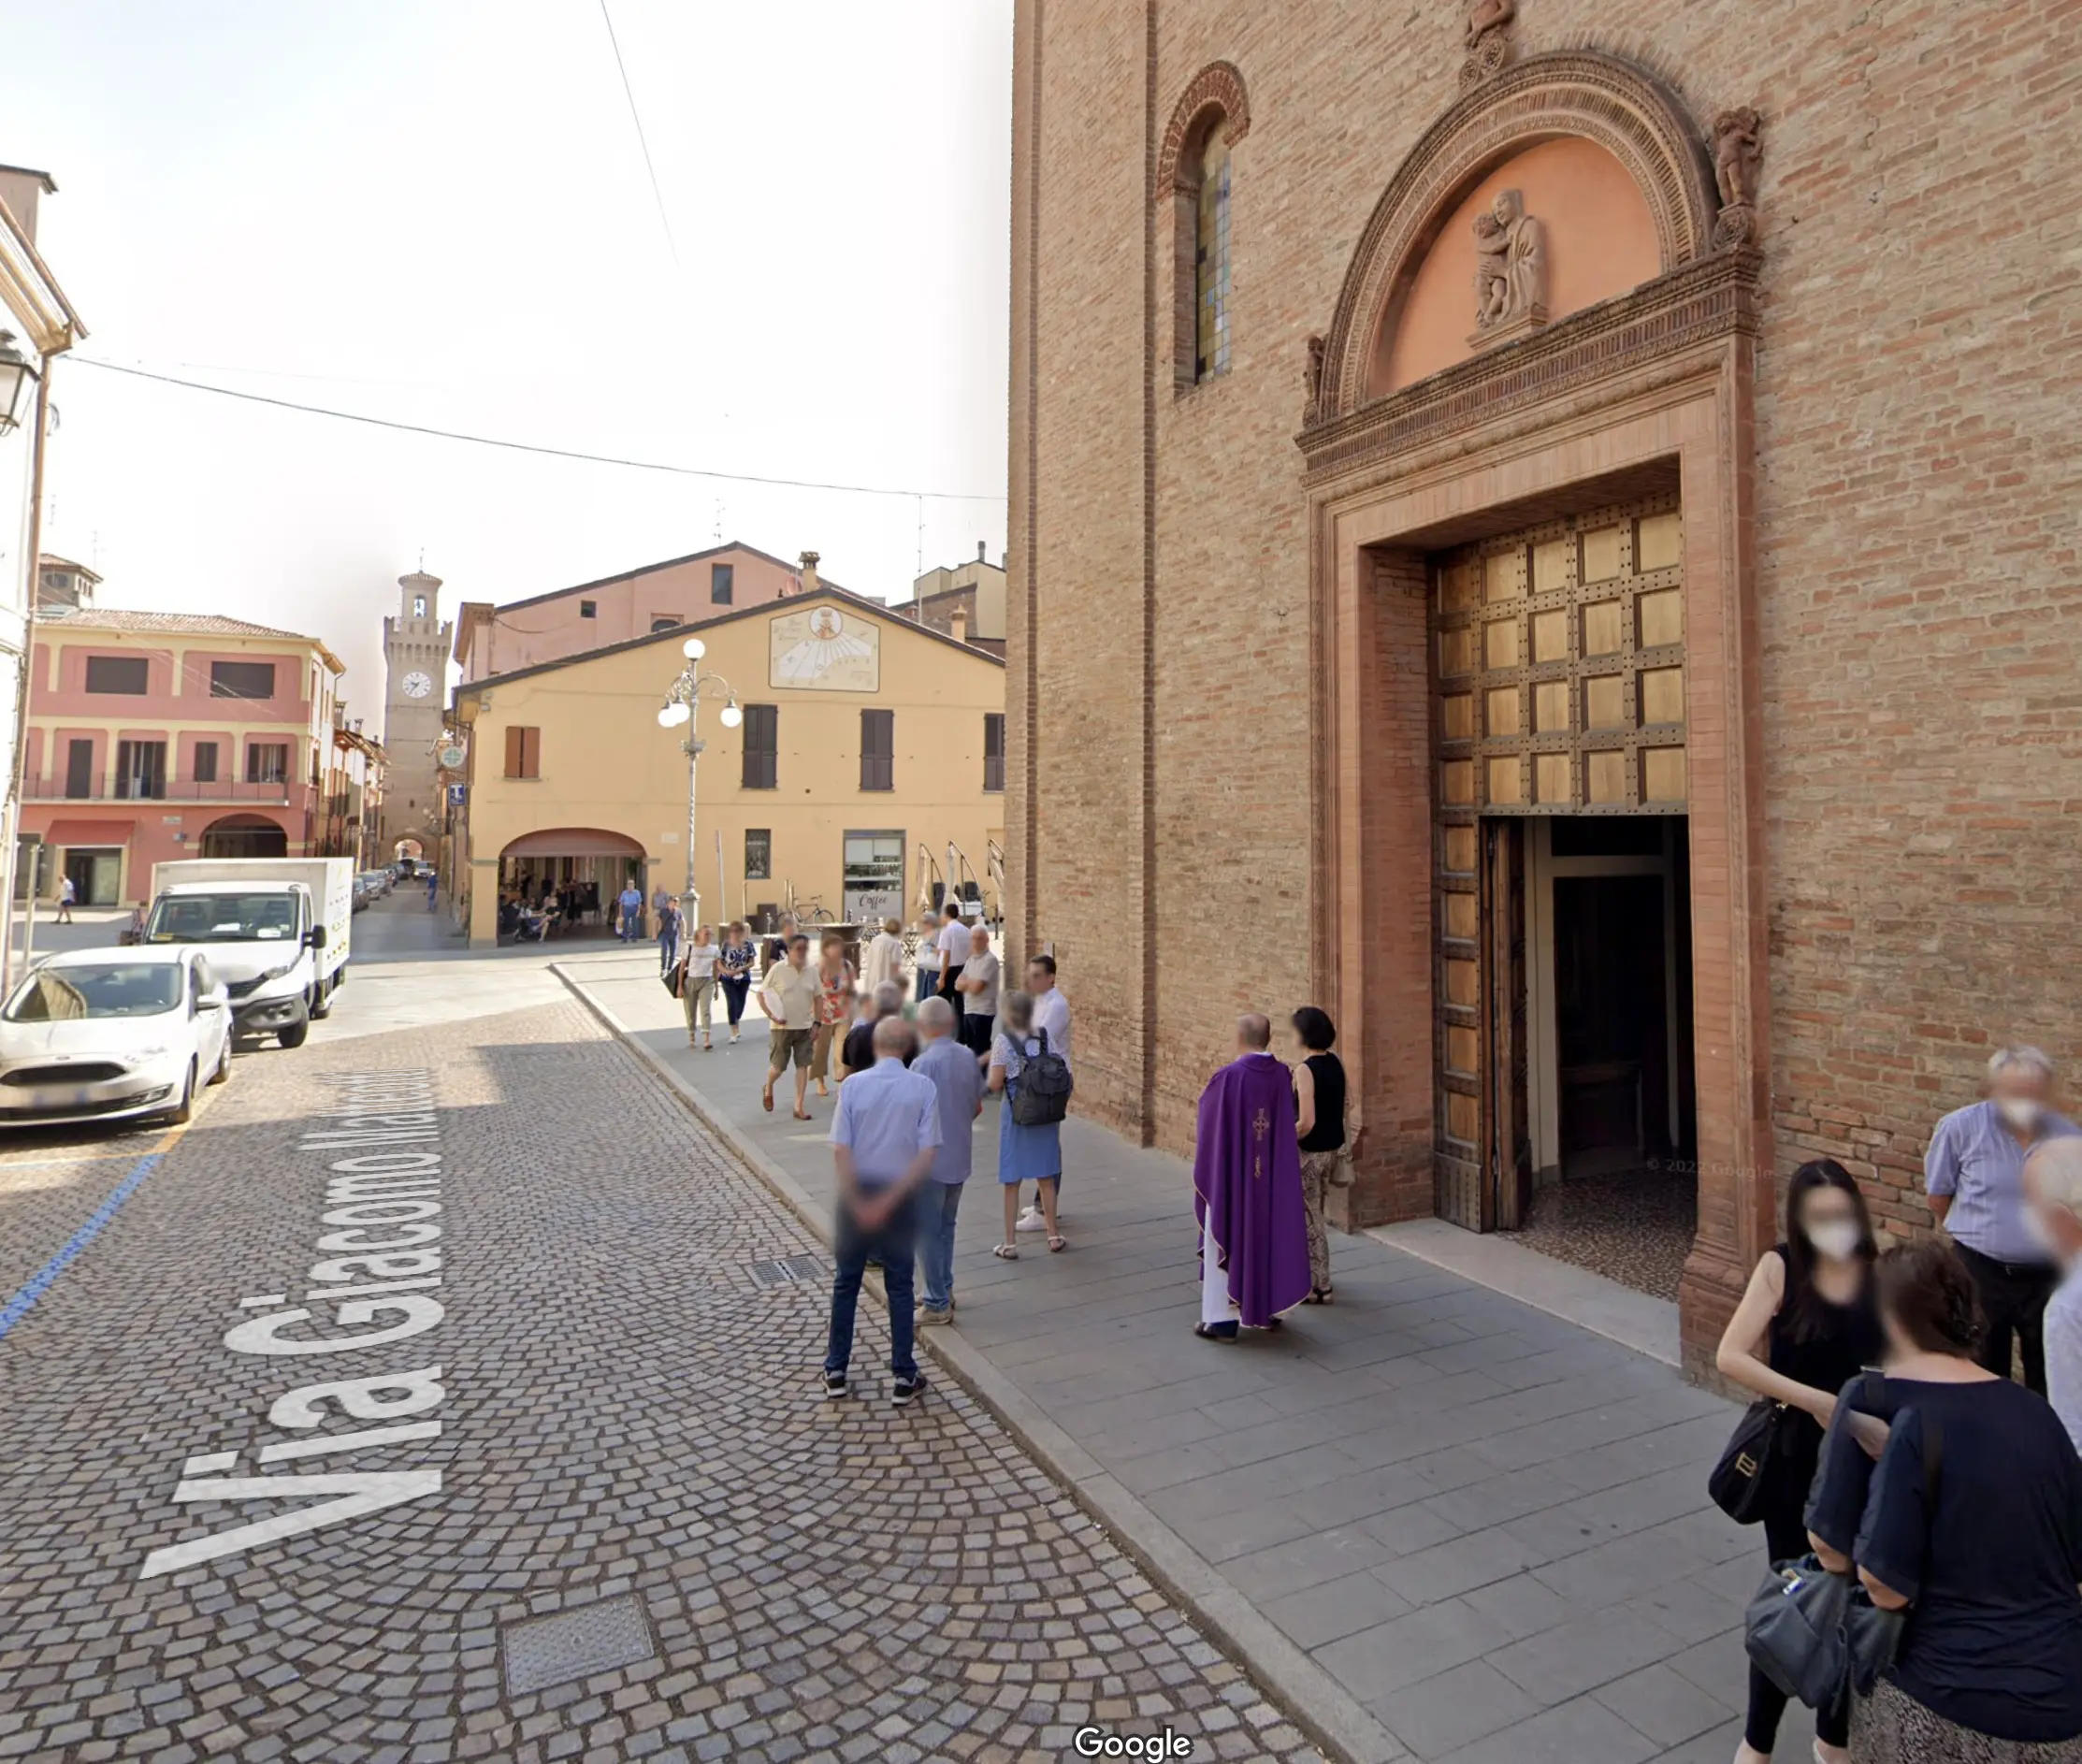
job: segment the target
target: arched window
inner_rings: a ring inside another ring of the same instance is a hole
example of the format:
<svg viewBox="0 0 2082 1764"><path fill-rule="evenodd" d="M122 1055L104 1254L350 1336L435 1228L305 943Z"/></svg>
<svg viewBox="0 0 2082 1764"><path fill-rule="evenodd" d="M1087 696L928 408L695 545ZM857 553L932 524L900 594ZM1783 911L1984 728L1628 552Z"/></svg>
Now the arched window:
<svg viewBox="0 0 2082 1764"><path fill-rule="evenodd" d="M1240 74L1231 63L1217 62L1201 70L1180 95L1159 152L1155 200L1172 205L1175 269L1172 292L1175 382L1180 395L1228 371L1232 364L1233 324L1232 283L1232 154L1250 129L1249 103Z"/></svg>
<svg viewBox="0 0 2082 1764"><path fill-rule="evenodd" d="M1193 380L1201 383L1227 370L1230 358L1228 318L1230 275L1231 154L1226 132L1219 126L1209 130L1203 152L1196 206L1195 250L1196 322Z"/></svg>

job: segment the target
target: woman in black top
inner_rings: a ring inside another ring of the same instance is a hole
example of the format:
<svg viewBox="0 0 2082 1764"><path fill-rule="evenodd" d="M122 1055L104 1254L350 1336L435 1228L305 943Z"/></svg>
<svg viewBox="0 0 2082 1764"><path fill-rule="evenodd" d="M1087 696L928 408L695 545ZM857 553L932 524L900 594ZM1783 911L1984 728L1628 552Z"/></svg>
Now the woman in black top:
<svg viewBox="0 0 2082 1764"><path fill-rule="evenodd" d="M1325 1304L1332 1298L1328 1244L1324 1212L1326 1188L1350 1182L1346 1143L1346 1086L1343 1064L1331 1049L1337 1035L1331 1018L1318 1007L1307 1006L1295 1012L1291 1023L1308 1055L1294 1071L1302 1176L1312 1290L1306 1303Z"/></svg>
<svg viewBox="0 0 2082 1764"><path fill-rule="evenodd" d="M1876 1287L1887 1347L1882 1418L1890 1424L1875 1465L1848 1424L1831 1426L1809 1510L1810 1538L1825 1568L1858 1572L1875 1605L1910 1612L1895 1663L1852 1712L1852 1757L1859 1764L2078 1764L2082 1757L2082 1464L2060 1421L2042 1397L1980 1367L1974 1359L1985 1328L1972 1277L1949 1245L1927 1239L1891 1251L1879 1263Z"/></svg>
<svg viewBox="0 0 2082 1764"><path fill-rule="evenodd" d="M1716 1366L1730 1381L1784 1405L1761 1496L1767 1551L1773 1563L1806 1554L1805 1502L1839 1391L1879 1357L1882 1341L1868 1277L1876 1251L1865 1203L1853 1177L1833 1159L1802 1164L1788 1183L1784 1241L1762 1256L1717 1351ZM1736 1764L1761 1764L1771 1757L1787 1698L1753 1665L1750 1670L1747 1722ZM1816 1757L1824 1764L1839 1764L1846 1757L1849 1709L1842 1706L1818 1712Z"/></svg>

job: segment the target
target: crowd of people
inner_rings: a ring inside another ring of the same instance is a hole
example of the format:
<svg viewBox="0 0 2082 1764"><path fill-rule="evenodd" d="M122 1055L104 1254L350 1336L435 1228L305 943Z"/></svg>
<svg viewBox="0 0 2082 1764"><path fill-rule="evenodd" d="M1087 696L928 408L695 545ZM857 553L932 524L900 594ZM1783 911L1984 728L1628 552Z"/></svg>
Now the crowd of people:
<svg viewBox="0 0 2082 1764"><path fill-rule="evenodd" d="M1787 1184L1783 1239L1760 1260L1717 1351L1719 1371L1766 1404L1764 1443L1748 1448L1756 1508L1771 1564L1812 1560L1815 1571L1853 1578L1873 1609L1909 1613L1893 1663L1859 1696L1845 1678L1816 1710L1817 1764L2082 1764L2082 1134L2048 1106L2055 1071L2043 1052L2025 1047L2001 1048L1988 1061L1988 1096L1940 1121L1925 1158L1926 1190L1944 1233L1881 1251L1858 1182L1832 1158L1803 1164ZM1770 1759L1788 1697L1763 1661L1751 1667L1746 1728L1736 1764Z"/></svg>
<svg viewBox="0 0 2082 1764"><path fill-rule="evenodd" d="M1771 1411L1753 1509L1770 1561L1853 1578L1872 1609L1910 1611L1894 1663L1861 1695L1844 1684L1816 1711L1816 1764L2082 1764L2082 1130L2052 1109L2053 1064L2034 1048L2003 1048L1989 1060L1988 1096L1938 1122L1926 1157L1926 1187L1942 1233L1882 1251L1858 1181L1834 1159L1804 1164L1786 1185L1783 1238L1759 1261L1719 1347L1718 1370ZM1062 1123L1015 1107L1021 1090L1070 1070L1072 1015L1050 955L1036 955L1011 990L987 929L953 914L922 921L911 954L894 918L861 945L857 970L843 936L786 924L763 951L742 922L664 946L661 960L683 964L689 1042L710 1045L709 1000L721 990L734 1042L755 964L770 1036L764 1107L792 1073L796 1119L836 1091L830 1132L838 1187L834 1279L823 1378L828 1395L847 1394L858 1295L868 1265L883 1269L891 1323L892 1399L901 1407L923 1393L915 1332L955 1320L954 1233L987 1096L1001 1095L996 1161L1004 1223L993 1255L1015 1261L1024 1235L1063 1251ZM1234 1057L1208 1082L1199 1106L1193 1182L1202 1272L1197 1337L1220 1344L1279 1329L1289 1309L1333 1301L1326 1201L1353 1171L1346 1082L1329 1014L1308 1005L1292 1015L1293 1064L1273 1056L1273 1022L1254 1012L1237 1019ZM1770 1759L1788 1697L1768 1671L1753 1667L1740 1764Z"/></svg>

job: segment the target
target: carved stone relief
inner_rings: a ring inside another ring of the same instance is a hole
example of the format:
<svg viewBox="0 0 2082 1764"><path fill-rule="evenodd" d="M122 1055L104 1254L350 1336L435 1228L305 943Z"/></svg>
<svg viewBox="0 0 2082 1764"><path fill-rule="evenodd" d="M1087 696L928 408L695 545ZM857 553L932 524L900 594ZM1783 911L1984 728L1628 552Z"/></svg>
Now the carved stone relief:
<svg viewBox="0 0 2082 1764"><path fill-rule="evenodd" d="M1525 212L1521 191L1510 189L1499 192L1489 209L1477 216L1474 224L1477 258L1475 280L1476 330L1469 346L1480 349L1517 338L1544 325L1548 318L1547 256L1543 224Z"/></svg>
<svg viewBox="0 0 2082 1764"><path fill-rule="evenodd" d="M1713 157L1721 209L1713 232L1713 248L1724 251L1755 242L1757 232L1757 200L1761 153L1759 112L1751 107L1718 112L1713 123Z"/></svg>
<svg viewBox="0 0 2082 1764"><path fill-rule="evenodd" d="M1466 18L1467 54L1458 79L1463 91L1469 90L1501 69L1510 59L1512 48L1511 28L1516 17L1516 0L1472 0Z"/></svg>
<svg viewBox="0 0 2082 1764"><path fill-rule="evenodd" d="M1306 398L1303 424L1305 427L1312 426L1318 421L1321 412L1321 396L1324 360L1325 340L1321 334L1308 337L1304 379Z"/></svg>

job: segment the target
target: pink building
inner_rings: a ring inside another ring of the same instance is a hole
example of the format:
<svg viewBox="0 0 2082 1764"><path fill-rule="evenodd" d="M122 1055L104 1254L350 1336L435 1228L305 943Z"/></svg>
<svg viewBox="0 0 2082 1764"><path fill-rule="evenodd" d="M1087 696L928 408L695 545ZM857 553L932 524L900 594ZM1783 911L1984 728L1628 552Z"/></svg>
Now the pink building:
<svg viewBox="0 0 2082 1764"><path fill-rule="evenodd" d="M497 607L488 602L463 602L456 618L454 655L467 683L539 665L710 617L723 610L776 600L803 591L800 568L745 544L734 542Z"/></svg>
<svg viewBox="0 0 2082 1764"><path fill-rule="evenodd" d="M147 896L153 863L180 857L324 855L329 840L324 788L333 769L340 662L316 639L217 615L99 610L56 604L47 595L35 627L21 831L46 846L40 892L50 899L68 875L81 904L128 904Z"/></svg>

